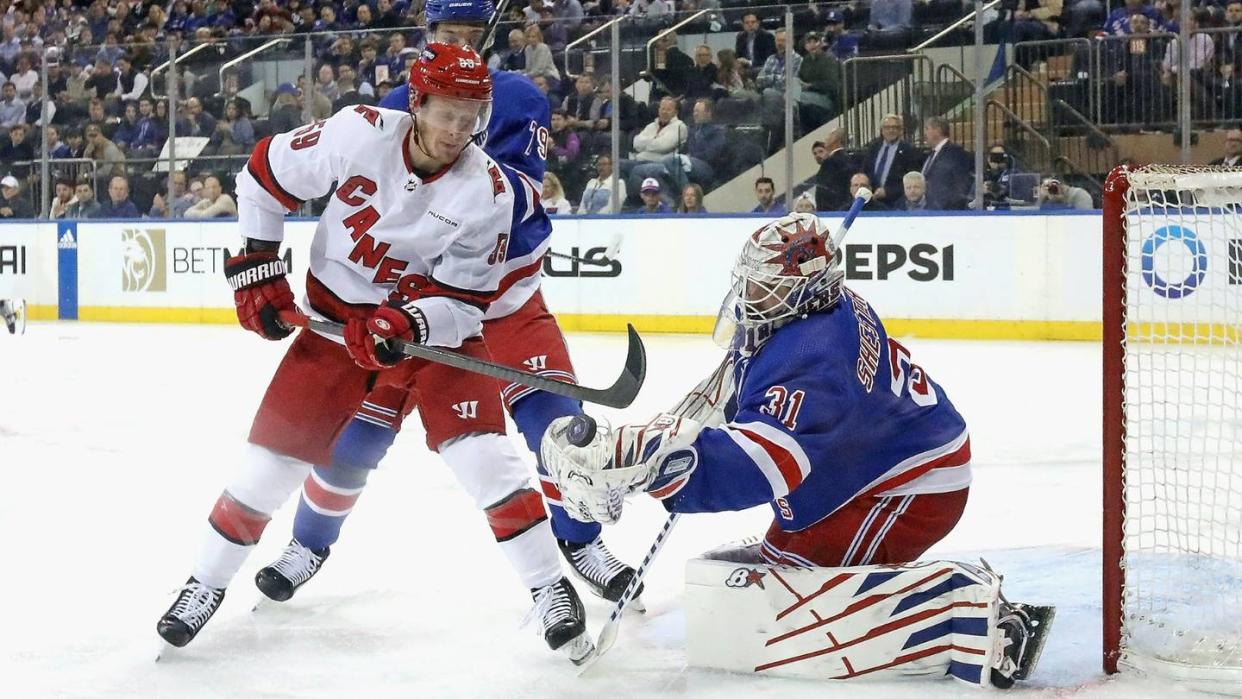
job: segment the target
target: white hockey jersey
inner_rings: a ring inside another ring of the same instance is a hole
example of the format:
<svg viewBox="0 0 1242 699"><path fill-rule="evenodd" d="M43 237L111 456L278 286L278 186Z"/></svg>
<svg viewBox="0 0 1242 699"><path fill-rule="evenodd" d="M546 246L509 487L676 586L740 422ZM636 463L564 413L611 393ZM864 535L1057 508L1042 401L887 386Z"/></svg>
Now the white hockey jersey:
<svg viewBox="0 0 1242 699"><path fill-rule="evenodd" d="M283 217L306 200L332 193L318 223L311 249L307 302L316 313L342 321L342 310L354 305L383 303L403 278L416 274L431 280L439 293L414 301L427 318L428 344L453 347L480 331L483 318L504 316L522 305L538 287L539 267L551 226L538 201L539 187L526 176L496 162L472 143L451 166L425 178L415 173L406 145L414 121L408 113L360 105L344 109L328 119L259 141L237 183L239 222L242 236L269 241L283 240Z"/></svg>

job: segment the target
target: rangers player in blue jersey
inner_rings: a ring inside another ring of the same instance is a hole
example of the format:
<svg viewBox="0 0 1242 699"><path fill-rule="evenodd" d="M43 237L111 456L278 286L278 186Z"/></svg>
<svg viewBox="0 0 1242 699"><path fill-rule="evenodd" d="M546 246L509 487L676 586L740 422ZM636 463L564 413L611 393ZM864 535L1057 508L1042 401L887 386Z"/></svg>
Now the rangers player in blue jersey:
<svg viewBox="0 0 1242 699"><path fill-rule="evenodd" d="M572 417L554 421L543 442L543 458L558 484L569 512L587 521L616 522L626 494L642 491L661 500L670 513L727 512L769 504L775 517L756 553L768 565L825 568L904 564L913 561L952 530L965 508L970 481L970 443L966 424L944 391L898 341L889 337L882 321L866 300L844 286L840 258L827 231L813 214L791 214L761 228L748 238L732 272L732 290L721 311L717 337L728 339L732 351L723 366L676 407L643 424L599 428L589 446L576 448L567 439ZM998 684L1023 678L1017 642ZM1025 638L1027 617L1010 606L1012 635Z"/></svg>
<svg viewBox="0 0 1242 699"><path fill-rule="evenodd" d="M511 237L501 242L495 251L504 274L497 297L487 308L482 333L495 361L565 381L576 381L564 339L553 315L547 311L539 287L543 255L548 249L551 227L542 211L513 224ZM506 167L503 174L527 199L538 204L545 165L549 116L547 99L529 79L518 74L491 71L494 104L483 145L485 152ZM337 507L329 513L304 493L294 522L294 539L280 559L260 571L255 582L267 597L283 602L318 572L339 534L350 509ZM599 523L582 523L569 517L560 505L559 493L541 468L540 490L551 514L551 528L564 559L594 593L611 601L618 600L635 571L613 556L601 540ZM583 414L578 402L517 384L503 385L500 397L531 451L537 453L540 439L553 418ZM477 46L485 40L486 26L494 11L492 0L429 0L425 7L431 42ZM528 492L518 501L478 502L492 520L511 520L508 511L517 508L528 516L546 517L538 493ZM379 106L404 111L414 109L407 84L391 90ZM348 490L355 501L366 485L362 477L334 485ZM580 621L583 615L580 602L572 598L573 618ZM444 455L443 445L427 445ZM498 540L508 536L497 530Z"/></svg>

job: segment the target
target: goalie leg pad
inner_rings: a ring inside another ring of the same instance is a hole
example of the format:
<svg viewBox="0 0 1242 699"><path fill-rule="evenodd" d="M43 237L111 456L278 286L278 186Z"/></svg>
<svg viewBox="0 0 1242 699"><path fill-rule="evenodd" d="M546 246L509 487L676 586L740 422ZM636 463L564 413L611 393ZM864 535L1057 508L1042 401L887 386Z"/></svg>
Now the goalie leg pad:
<svg viewBox="0 0 1242 699"><path fill-rule="evenodd" d="M840 568L793 568L697 558L686 564L687 660L693 666L811 679L875 678L884 680L952 677L974 685L988 686L995 657L1000 581L996 575L975 566L947 561Z"/></svg>

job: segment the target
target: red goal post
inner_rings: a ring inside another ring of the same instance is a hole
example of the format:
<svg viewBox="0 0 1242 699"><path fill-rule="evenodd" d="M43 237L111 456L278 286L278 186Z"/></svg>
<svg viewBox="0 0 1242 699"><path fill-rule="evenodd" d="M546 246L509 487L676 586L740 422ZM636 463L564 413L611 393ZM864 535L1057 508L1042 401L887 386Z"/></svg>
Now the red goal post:
<svg viewBox="0 0 1242 699"><path fill-rule="evenodd" d="M1153 165L1131 170L1116 168L1105 183L1103 226L1103 665L1110 674L1122 667L1216 687L1242 690L1242 169Z"/></svg>

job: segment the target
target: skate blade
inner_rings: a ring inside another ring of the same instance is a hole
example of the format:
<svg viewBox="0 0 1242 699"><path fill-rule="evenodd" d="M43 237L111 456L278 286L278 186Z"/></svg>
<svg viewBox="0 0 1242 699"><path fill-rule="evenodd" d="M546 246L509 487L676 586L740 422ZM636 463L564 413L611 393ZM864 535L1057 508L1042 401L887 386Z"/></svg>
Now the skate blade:
<svg viewBox="0 0 1242 699"><path fill-rule="evenodd" d="M1056 614L1056 608L1052 606L1039 606L1029 605L1025 608L1035 625L1036 631L1028 643L1030 644L1020 665L1014 674L1014 679L1024 681L1034 672L1043 650Z"/></svg>
<svg viewBox="0 0 1242 699"><path fill-rule="evenodd" d="M572 663L577 666L581 666L589 661L594 655L595 648L588 634L584 631L582 634L563 645L556 651L569 658Z"/></svg>
<svg viewBox="0 0 1242 699"><path fill-rule="evenodd" d="M154 661L158 663L164 658L173 656L178 649L162 639L159 642L159 646L155 654Z"/></svg>
<svg viewBox="0 0 1242 699"><path fill-rule="evenodd" d="M631 609L637 613L644 614L648 611L640 596L640 598L632 599L626 606L626 610Z"/></svg>

